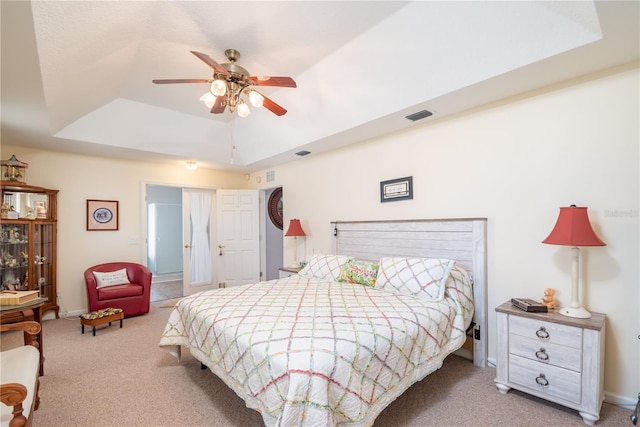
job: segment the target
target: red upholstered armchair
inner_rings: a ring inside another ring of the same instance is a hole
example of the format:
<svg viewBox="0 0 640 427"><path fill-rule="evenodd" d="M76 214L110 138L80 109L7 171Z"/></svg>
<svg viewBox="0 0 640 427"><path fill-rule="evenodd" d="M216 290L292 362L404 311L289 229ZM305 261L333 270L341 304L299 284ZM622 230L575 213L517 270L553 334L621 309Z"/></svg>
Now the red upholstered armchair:
<svg viewBox="0 0 640 427"><path fill-rule="evenodd" d="M123 309L125 317L130 317L148 313L150 306L150 290L152 279L152 272L145 266L140 264L127 262L112 262L98 265L88 268L84 273L89 311L95 311L110 307ZM118 276L116 272L126 268L126 279L131 283L115 284L124 280L117 280ZM95 277L94 272L103 273L113 273L99 281Z"/></svg>

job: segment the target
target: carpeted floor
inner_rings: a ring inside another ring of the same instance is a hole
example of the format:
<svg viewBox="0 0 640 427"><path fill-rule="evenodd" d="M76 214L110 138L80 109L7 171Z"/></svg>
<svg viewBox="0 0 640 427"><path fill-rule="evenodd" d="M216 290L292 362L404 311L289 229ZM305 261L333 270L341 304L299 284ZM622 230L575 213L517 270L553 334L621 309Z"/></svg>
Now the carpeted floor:
<svg viewBox="0 0 640 427"><path fill-rule="evenodd" d="M152 303L150 314L124 320L124 326L121 330L117 324L99 327L94 338L90 332L81 335L79 320L75 318L44 321L45 376L41 377L40 409L34 413L33 426L213 426L232 427L262 426L262 419L258 413L250 409L219 379L207 370L201 370L199 362L185 350L181 362L157 346L172 305L168 301ZM376 421L375 427L420 426L584 426L577 412L513 391L504 396L498 392L493 382L496 371L492 368L476 368L470 361L451 355L445 361L443 367L412 387L383 411ZM631 411L604 403L597 426L630 426ZM2 333L0 348L7 348L19 342L22 334Z"/></svg>

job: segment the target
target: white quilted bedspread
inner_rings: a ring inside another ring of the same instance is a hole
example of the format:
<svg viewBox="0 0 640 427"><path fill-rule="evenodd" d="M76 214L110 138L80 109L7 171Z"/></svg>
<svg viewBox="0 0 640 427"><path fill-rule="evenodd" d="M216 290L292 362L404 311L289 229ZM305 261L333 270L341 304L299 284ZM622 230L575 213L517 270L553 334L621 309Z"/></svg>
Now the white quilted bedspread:
<svg viewBox="0 0 640 427"><path fill-rule="evenodd" d="M369 287L295 275L284 279L199 293L180 300L173 309L160 342L160 346L186 346L199 361L206 365L254 409L260 412L267 426L371 426L379 413L412 384L440 367L445 357L464 343L465 331L473 314L472 289L466 276L449 277L445 299L437 303Z"/></svg>

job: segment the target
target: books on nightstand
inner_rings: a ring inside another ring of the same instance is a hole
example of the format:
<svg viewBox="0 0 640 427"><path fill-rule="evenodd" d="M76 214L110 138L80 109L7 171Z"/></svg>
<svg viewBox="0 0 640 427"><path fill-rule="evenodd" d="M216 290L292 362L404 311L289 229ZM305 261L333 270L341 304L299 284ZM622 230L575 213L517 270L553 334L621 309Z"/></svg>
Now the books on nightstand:
<svg viewBox="0 0 640 427"><path fill-rule="evenodd" d="M548 312L547 306L543 304L528 298L512 298L511 301L512 305L522 310L527 312L546 313Z"/></svg>

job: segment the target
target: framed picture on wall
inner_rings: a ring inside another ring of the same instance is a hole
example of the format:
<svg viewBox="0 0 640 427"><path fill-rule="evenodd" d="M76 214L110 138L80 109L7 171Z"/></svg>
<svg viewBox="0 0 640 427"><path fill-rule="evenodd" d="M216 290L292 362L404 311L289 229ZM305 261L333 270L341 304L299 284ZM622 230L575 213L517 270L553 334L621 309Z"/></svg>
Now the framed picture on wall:
<svg viewBox="0 0 640 427"><path fill-rule="evenodd" d="M380 201L385 202L412 199L413 195L412 177L405 177L401 178L395 179L380 182Z"/></svg>
<svg viewBox="0 0 640 427"><path fill-rule="evenodd" d="M87 225L86 227L88 231L111 231L118 230L119 218L118 205L118 201L100 200L87 200L86 208L87 216Z"/></svg>

